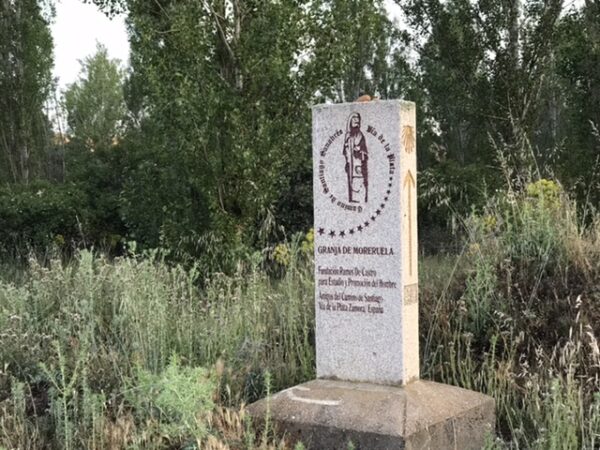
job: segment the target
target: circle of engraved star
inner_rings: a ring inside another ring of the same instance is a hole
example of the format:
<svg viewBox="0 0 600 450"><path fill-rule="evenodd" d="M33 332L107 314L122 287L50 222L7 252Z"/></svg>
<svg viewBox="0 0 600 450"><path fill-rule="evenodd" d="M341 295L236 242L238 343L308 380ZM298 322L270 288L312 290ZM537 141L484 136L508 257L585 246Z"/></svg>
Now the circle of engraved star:
<svg viewBox="0 0 600 450"><path fill-rule="evenodd" d="M358 225L348 229L326 229L320 226L317 230L319 235L327 235L332 238L338 237L343 238L364 232L369 227L371 223L375 222L383 212L390 197L393 177L390 175L384 199L378 206L376 210L370 215L369 219Z"/></svg>

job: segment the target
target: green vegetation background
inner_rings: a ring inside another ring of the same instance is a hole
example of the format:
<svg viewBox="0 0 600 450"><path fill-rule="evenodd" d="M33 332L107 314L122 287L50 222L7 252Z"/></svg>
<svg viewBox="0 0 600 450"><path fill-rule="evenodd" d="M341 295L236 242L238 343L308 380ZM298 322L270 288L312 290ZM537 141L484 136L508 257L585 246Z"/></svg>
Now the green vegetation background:
<svg viewBox="0 0 600 450"><path fill-rule="evenodd" d="M497 436L490 437L489 448L594 449L600 445L599 319L600 249L598 154L600 143L600 2L588 0L579 6L564 1L401 0L402 22L391 24L381 0L92 0L107 14L126 14L131 47L130 67L124 69L101 47L83 62L80 79L60 93L51 78L53 0L0 1L0 448L276 448L286 445L268 429L257 436L244 415L242 404L314 376L310 106L316 103L351 101L364 92L416 101L418 110L419 218L421 245L421 334L422 376L494 395L498 410Z"/></svg>
<svg viewBox="0 0 600 450"><path fill-rule="evenodd" d="M83 249L64 263L59 254L41 259L31 258L23 270L7 264L0 271L0 362L0 444L8 449L73 448L107 449L190 448L290 448L268 428L257 435L244 411L244 404L314 377L314 289L311 233L277 245L273 252L258 252L238 260L234 273L201 273L200 264L188 268L168 262L160 251L109 258ZM420 258L420 328L422 377L492 394L497 406L497 435L489 437L487 448L596 449L600 443L600 352L597 339L600 316L600 217L585 228L578 219L575 207L556 183L543 180L529 184L524 193L507 192L490 202L483 213L468 216L463 224L468 232L457 254Z"/></svg>

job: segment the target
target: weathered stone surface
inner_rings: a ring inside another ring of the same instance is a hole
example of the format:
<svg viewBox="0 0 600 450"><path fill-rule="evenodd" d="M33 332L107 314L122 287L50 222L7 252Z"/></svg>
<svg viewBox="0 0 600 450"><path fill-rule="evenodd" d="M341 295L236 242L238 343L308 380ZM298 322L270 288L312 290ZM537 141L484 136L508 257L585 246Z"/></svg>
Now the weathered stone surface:
<svg viewBox="0 0 600 450"><path fill-rule="evenodd" d="M315 227L315 285L317 380L288 389L250 406L248 411L259 421L268 416L280 430L312 449L346 449L351 441L355 449L460 450L481 449L487 434L493 433L495 419L493 398L455 387L419 380L417 247L415 106L412 102L392 101L315 106L313 110L314 207Z"/></svg>
<svg viewBox="0 0 600 450"><path fill-rule="evenodd" d="M400 385L419 377L417 255L415 105L411 102L391 100L314 106L313 111L313 128L316 334L317 377Z"/></svg>
<svg viewBox="0 0 600 450"><path fill-rule="evenodd" d="M372 450L395 449L418 450L436 450L445 449L472 450L481 449L488 434L493 434L495 420L494 401L491 397L452 386L426 381L416 381L402 387L324 380L315 380L280 392L269 399L264 399L248 407L250 414L260 422L264 419L268 407L270 419L280 432L284 432L293 441L301 441L308 449L347 449L350 441L356 449Z"/></svg>

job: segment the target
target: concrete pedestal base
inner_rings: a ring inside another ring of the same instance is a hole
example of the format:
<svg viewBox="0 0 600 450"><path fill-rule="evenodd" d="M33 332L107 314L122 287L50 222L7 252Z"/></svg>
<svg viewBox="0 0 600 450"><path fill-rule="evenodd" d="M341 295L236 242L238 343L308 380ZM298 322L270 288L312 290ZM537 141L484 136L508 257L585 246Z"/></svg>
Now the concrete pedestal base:
<svg viewBox="0 0 600 450"><path fill-rule="evenodd" d="M461 450L481 450L487 435L493 434L495 421L494 400L489 396L448 385L425 381L416 381L403 387L398 387L325 380L315 380L283 391L249 406L250 415L256 420L263 421L267 415L278 430L285 433L292 442L301 441L307 449L323 450L346 449L351 442L356 450L381 450L385 449L428 450L454 449Z"/></svg>

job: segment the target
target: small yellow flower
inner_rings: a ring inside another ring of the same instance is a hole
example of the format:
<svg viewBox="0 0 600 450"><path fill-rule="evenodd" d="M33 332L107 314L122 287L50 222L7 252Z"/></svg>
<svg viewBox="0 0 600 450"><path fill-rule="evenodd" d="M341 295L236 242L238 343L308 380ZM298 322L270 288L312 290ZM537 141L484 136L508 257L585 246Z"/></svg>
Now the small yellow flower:
<svg viewBox="0 0 600 450"><path fill-rule="evenodd" d="M308 255L308 254L312 254L312 253L314 249L314 230L312 227L306 234L304 239L301 244L301 248L302 252Z"/></svg>
<svg viewBox="0 0 600 450"><path fill-rule="evenodd" d="M551 209L558 209L560 205L562 190L561 186L553 180L541 179L535 182L529 183L526 187L526 192L528 199L536 201Z"/></svg>
<svg viewBox="0 0 600 450"><path fill-rule="evenodd" d="M289 246L286 244L278 244L273 251L273 259L278 263L285 267L289 265L291 257Z"/></svg>
<svg viewBox="0 0 600 450"><path fill-rule="evenodd" d="M470 255L474 255L479 253L480 249L480 245L477 243L470 243L468 247L468 254Z"/></svg>
<svg viewBox="0 0 600 450"><path fill-rule="evenodd" d="M496 228L497 222L497 218L493 215L487 215L483 217L483 223L484 231L489 232L493 232Z"/></svg>

